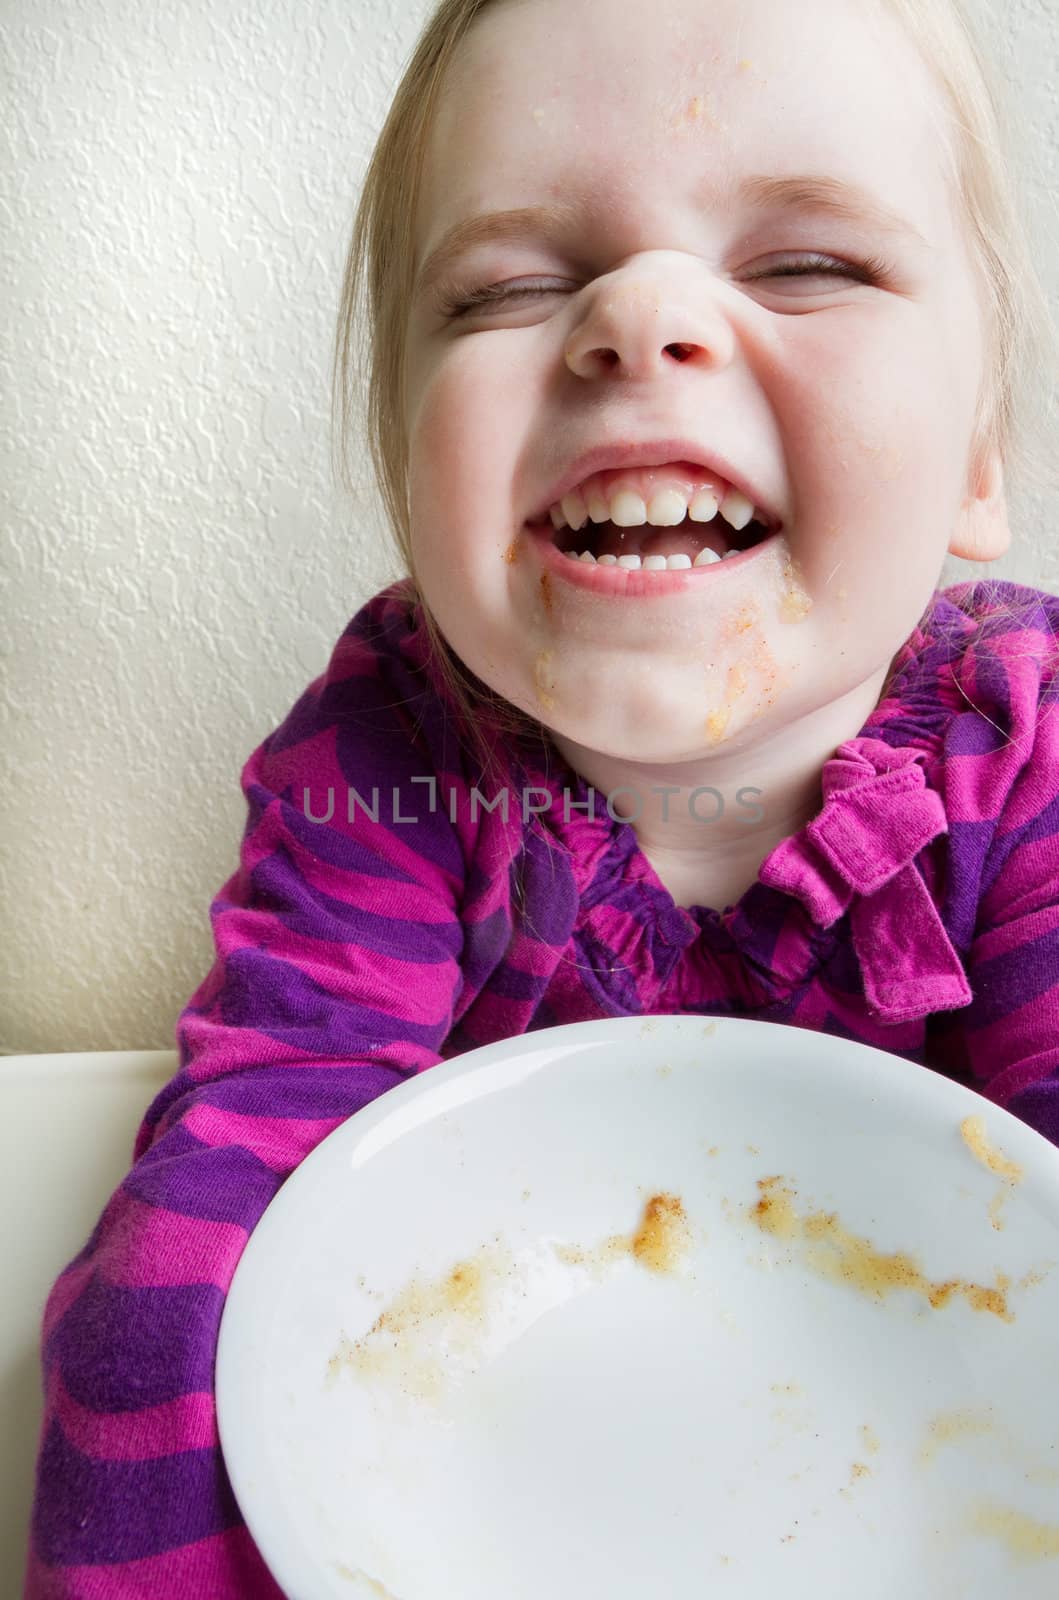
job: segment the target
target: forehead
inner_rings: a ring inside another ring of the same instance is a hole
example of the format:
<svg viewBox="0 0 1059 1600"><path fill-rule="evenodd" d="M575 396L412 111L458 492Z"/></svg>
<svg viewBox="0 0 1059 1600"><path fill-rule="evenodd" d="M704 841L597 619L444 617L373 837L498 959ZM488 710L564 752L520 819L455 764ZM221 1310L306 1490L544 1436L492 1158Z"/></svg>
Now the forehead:
<svg viewBox="0 0 1059 1600"><path fill-rule="evenodd" d="M897 209L929 237L951 218L942 101L927 66L880 0L587 0L505 0L483 11L462 43L445 83L424 164L416 232L419 259L453 223L477 212L591 195L595 208L618 216L628 200L655 197L659 208L724 201L744 174L822 172L869 190L881 204Z"/></svg>

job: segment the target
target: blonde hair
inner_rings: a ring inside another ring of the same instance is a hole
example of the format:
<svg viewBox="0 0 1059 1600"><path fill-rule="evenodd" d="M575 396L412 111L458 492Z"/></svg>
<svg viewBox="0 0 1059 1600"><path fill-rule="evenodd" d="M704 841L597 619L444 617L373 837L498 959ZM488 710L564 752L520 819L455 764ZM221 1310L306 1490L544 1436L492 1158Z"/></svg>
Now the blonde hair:
<svg viewBox="0 0 1059 1600"><path fill-rule="evenodd" d="M408 505L404 378L407 327L416 263L414 231L423 167L437 107L450 65L477 16L503 0L441 0L423 28L393 99L366 171L347 254L336 333L332 382L332 460L348 493L356 494L350 467L350 439L365 433L391 536L409 574L408 594L419 602L436 666L488 771L495 736L541 731L541 724L494 693L465 667L445 639L416 584ZM1051 464L1051 383L1059 354L1059 339L1036 268L1002 128L1011 124L1010 112L960 0L878 0L902 23L943 90L949 158L979 279L987 339L987 362L976 413L976 446L996 446L1009 477L1038 487L1057 483ZM357 334L361 298L366 290L365 338ZM364 396L366 364L366 417L358 416L357 399Z"/></svg>

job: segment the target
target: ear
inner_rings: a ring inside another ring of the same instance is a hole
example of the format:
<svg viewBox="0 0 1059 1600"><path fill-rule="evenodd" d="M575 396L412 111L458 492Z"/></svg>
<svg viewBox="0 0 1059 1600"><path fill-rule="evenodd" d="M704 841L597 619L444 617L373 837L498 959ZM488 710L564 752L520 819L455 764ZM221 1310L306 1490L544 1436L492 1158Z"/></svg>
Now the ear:
<svg viewBox="0 0 1059 1600"><path fill-rule="evenodd" d="M971 561L990 562L1005 554L1011 544L1001 458L995 448L989 447L973 469L970 490L962 505L948 550L949 554Z"/></svg>

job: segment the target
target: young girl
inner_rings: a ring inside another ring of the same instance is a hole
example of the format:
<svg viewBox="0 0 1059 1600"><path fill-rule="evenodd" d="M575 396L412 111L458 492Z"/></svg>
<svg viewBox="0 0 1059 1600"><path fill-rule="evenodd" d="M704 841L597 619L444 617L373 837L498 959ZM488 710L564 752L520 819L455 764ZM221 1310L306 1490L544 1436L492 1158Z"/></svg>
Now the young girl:
<svg viewBox="0 0 1059 1600"><path fill-rule="evenodd" d="M946 551L988 563L1008 548L1003 469L1015 460L1019 371L1049 346L1001 163L994 107L952 0L575 0L442 0L400 86L365 185L347 275L338 352L346 437L352 316L361 268L370 280L370 446L409 573L354 616L327 666L242 771L249 812L239 867L211 906L217 961L178 1021L181 1070L146 1113L131 1171L48 1299L42 1335L46 1398L27 1596L207 1600L279 1596L236 1508L217 1443L212 1368L224 1297L249 1234L291 1170L342 1121L410 1075L485 1042L599 1016L686 1012L773 1020L859 1039L960 1079L1059 1141L1059 768L1053 643L1059 600L1009 583L935 590Z"/></svg>

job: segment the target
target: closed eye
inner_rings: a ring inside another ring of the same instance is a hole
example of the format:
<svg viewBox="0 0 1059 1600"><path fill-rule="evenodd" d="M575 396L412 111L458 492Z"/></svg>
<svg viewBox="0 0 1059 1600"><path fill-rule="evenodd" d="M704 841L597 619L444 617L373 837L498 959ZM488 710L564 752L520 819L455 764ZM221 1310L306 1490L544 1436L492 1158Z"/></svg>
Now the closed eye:
<svg viewBox="0 0 1059 1600"><path fill-rule="evenodd" d="M847 261L823 255L811 254L754 275L748 281L755 282L777 278L800 278L817 276L840 277L867 284L877 284L889 275L891 268L877 256L861 260ZM479 306L508 304L515 300L562 292L570 287L565 281L561 287L546 285L529 285L515 286L499 283L478 287L465 295L456 295L444 301L439 308L446 318L459 318Z"/></svg>

